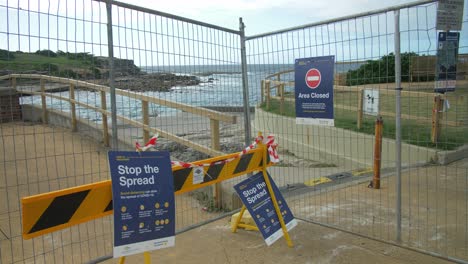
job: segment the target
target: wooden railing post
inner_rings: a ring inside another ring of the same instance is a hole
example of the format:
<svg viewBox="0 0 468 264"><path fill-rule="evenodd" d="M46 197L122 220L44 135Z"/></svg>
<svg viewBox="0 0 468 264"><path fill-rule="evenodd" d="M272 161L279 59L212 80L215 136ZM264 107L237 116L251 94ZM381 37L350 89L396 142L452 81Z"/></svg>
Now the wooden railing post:
<svg viewBox="0 0 468 264"><path fill-rule="evenodd" d="M11 84L13 89L16 91L17 91L17 81L16 77L13 77L11 80Z"/></svg>
<svg viewBox="0 0 468 264"><path fill-rule="evenodd" d="M149 130L146 129L146 126L150 127L149 126L149 108L148 101L146 101L142 100L142 104L143 126L144 124L143 131L143 140L144 142L148 142L149 140Z"/></svg>
<svg viewBox="0 0 468 264"><path fill-rule="evenodd" d="M277 75L277 83L278 83L276 87L277 89L276 95L279 96L281 92L281 84L279 83L280 81L280 75Z"/></svg>
<svg viewBox="0 0 468 264"><path fill-rule="evenodd" d="M261 96L260 100L261 106L264 102L265 90L265 80L261 80Z"/></svg>
<svg viewBox="0 0 468 264"><path fill-rule="evenodd" d="M75 97L75 86L74 84L70 84L69 89L69 94L71 110L71 128L73 132L76 132L77 130L76 110Z"/></svg>
<svg viewBox="0 0 468 264"><path fill-rule="evenodd" d="M42 108L42 120L43 124L47 124L48 122L48 117L46 101L45 88L45 81L44 79L40 79L41 94Z"/></svg>
<svg viewBox="0 0 468 264"><path fill-rule="evenodd" d="M270 81L268 80L266 80L265 83L266 100L266 110L269 110L270 108Z"/></svg>
<svg viewBox="0 0 468 264"><path fill-rule="evenodd" d="M211 144L212 148L216 150L220 150L220 139L219 124L219 120L211 119L210 118L211 135L212 133L211 140Z"/></svg>
<svg viewBox="0 0 468 264"><path fill-rule="evenodd" d="M441 95L437 95L434 97L434 101L432 111L432 122L431 139L432 143L436 144L439 140L439 139L441 132L441 121L443 117L442 113L443 105L444 100L441 97Z"/></svg>
<svg viewBox="0 0 468 264"><path fill-rule="evenodd" d="M284 90L285 84L283 83L279 85L278 84L280 96L280 114L284 115Z"/></svg>
<svg viewBox="0 0 468 264"><path fill-rule="evenodd" d="M358 93L358 100L357 117L357 129L361 129L362 128L363 112L363 89L359 89L357 95Z"/></svg>
<svg viewBox="0 0 468 264"><path fill-rule="evenodd" d="M105 146L109 146L110 144L109 145L108 126L108 120L107 115L104 111L102 114L103 136L103 142ZM105 111L107 110L106 99L106 93L105 91L101 91L101 109Z"/></svg>

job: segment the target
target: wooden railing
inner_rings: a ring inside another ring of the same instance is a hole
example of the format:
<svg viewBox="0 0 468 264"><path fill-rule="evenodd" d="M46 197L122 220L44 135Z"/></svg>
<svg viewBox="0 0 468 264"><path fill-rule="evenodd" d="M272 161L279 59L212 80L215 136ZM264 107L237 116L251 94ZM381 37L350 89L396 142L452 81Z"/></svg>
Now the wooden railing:
<svg viewBox="0 0 468 264"><path fill-rule="evenodd" d="M118 115L117 118L127 124L143 129L143 137L145 142L149 140L150 133L157 133L161 136L167 139L186 146L211 156L218 156L223 154L220 150L220 143L219 122L234 124L237 122L236 116L227 114L204 108L193 106L159 98L152 97L129 91L119 89L115 89L116 94L138 100L142 101L142 122L136 121L124 116ZM108 116L112 114L107 110L106 93L110 93L110 88L107 86L95 84L84 81L45 75L31 74L9 74L11 75L0 76L0 80L11 79L13 88L23 94L40 95L42 103L42 119L44 123L48 123L47 97L65 101L70 103L70 115L72 130L76 130L77 122L76 105L78 105L102 114L102 127L104 142L105 145L109 146L108 126ZM180 110L210 119L211 135L211 148L193 142L149 125L149 117L148 104L152 103ZM75 87L80 87L94 90L101 93L101 108L78 101L75 97ZM64 97L53 93L47 93L45 86L46 82L51 82L69 85L69 98ZM17 79L33 79L40 80L40 91L31 91L17 90Z"/></svg>
<svg viewBox="0 0 468 264"><path fill-rule="evenodd" d="M266 76L264 80L261 81L261 104L265 103L266 109L270 109L270 103L272 99L280 102L280 113L284 115L284 106L285 102L294 102L296 98L289 96L285 96L285 86L294 87L295 83L294 81L282 81L281 75L288 73L294 72L294 70L286 70ZM356 106L339 104L335 103L333 108L338 109L353 111L357 112L357 127L360 128L362 124L363 114L363 92L365 88L361 87L355 87L334 85L334 92L349 92L356 93L358 103ZM432 112L429 117L405 114L400 115L402 119L411 120L430 124L434 122L434 115L437 115L437 120L440 125L455 126L463 126L465 122L462 120L453 121L449 120L440 120L440 109ZM429 99L435 101L438 94L424 92L410 91L401 91L401 97L416 97ZM392 89L379 89L380 96L394 96L397 92ZM394 112L383 111L379 111L379 115L383 116L394 117L396 116ZM276 95L272 96L271 91L276 88ZM463 100L466 98L460 97L456 97L455 100Z"/></svg>

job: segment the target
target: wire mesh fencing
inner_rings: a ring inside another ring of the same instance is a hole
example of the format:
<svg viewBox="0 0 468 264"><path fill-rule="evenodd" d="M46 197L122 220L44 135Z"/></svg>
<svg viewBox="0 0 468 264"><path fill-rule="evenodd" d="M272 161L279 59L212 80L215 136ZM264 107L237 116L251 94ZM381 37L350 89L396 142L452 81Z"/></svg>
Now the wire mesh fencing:
<svg viewBox="0 0 468 264"><path fill-rule="evenodd" d="M248 65L255 76L250 76L249 88L259 103L253 122L253 129L277 134L282 162L270 170L289 198L295 216L308 221L393 243L397 242L409 247L456 259L467 260L467 200L466 191L467 177L466 158L463 153L467 142L466 109L466 71L466 39L459 42L458 77L456 91L442 95L434 94L437 45L436 15L437 3L425 3L414 6L398 7L366 14L331 20L284 30L247 37ZM297 96L294 59L334 55L334 127L296 125ZM396 169L396 109L397 91L395 69L395 56L398 51L401 61L401 162L402 170L399 178ZM383 116L383 138L381 157L375 156L374 145L376 116ZM381 165L380 189L370 188L377 157ZM401 51L395 50L396 32L400 34ZM438 122L440 130L434 129L434 122ZM466 34L466 20L461 35ZM399 29L395 27L397 18L399 23ZM397 188L401 183L401 194Z"/></svg>
<svg viewBox="0 0 468 264"><path fill-rule="evenodd" d="M112 217L105 217L29 240L22 239L20 198L109 179L107 150L133 150L135 142L144 143L155 134L159 134L156 150L170 150L172 159L187 162L242 150L256 132L273 133L279 145L280 163L268 170L286 197L295 216L301 219L395 244L399 244L454 260L468 260L468 176L466 161L467 125L468 116L466 68L466 14L459 44L457 86L454 93L434 94L437 45L436 14L437 4L429 1L258 35L245 37L242 22L238 31L123 3L85 0L51 1L44 2L24 1L0 1L0 96L2 109L0 131L0 263L81 263L112 254ZM294 59L334 55L334 128L296 124ZM214 219L241 205L231 188L236 179L215 186L176 196L176 229L180 232ZM383 116L380 189L367 188L373 177L376 116ZM401 121L401 174L396 167L397 135L396 119ZM401 77L395 74L395 57L401 58ZM401 93L401 119L397 114L397 95ZM400 37L401 52L395 49L396 31ZM400 77L402 92L394 90Z"/></svg>
<svg viewBox="0 0 468 264"><path fill-rule="evenodd" d="M29 240L23 240L22 236L20 198L108 179L107 149L91 136L96 134L102 142L104 133L96 133L94 127L102 126L102 116L90 111L82 104L91 104L100 103L100 93L87 92L73 83L59 82L43 78L52 76L56 78L85 80L91 85L101 84L101 79L105 74L99 70L107 53L105 34L106 30L105 11L102 4L92 1L63 1L49 2L27 1L1 1L0 6L1 19L0 32L1 52L0 67L1 85L3 90L1 135L0 204L0 263L79 263L101 256L102 252L111 252L112 224L109 217ZM10 74L22 75L22 77L10 78ZM84 4L89 6L85 12ZM82 133L73 133L72 129ZM75 99L80 102L71 103ZM5 103L8 111L4 111Z"/></svg>
<svg viewBox="0 0 468 264"><path fill-rule="evenodd" d="M190 162L226 153L232 153L244 149L242 82L240 59L240 32L118 2L109 7L112 17L108 17L108 6L105 2L85 1L10 2L0 3L2 18L0 29L1 49L2 102L2 118L1 133L1 164L0 182L1 194L0 221L1 237L0 258L2 263L81 263L112 254L112 217L105 217L29 240L22 239L20 198L109 179L107 150L134 150L135 142L144 143L155 134L160 134L156 150L170 150L173 160ZM222 197L223 189L233 185L228 183L176 196L176 228L179 232L217 217L232 209L237 199L228 195ZM111 87L115 89L115 103L113 97ZM109 58L111 46L114 58Z"/></svg>

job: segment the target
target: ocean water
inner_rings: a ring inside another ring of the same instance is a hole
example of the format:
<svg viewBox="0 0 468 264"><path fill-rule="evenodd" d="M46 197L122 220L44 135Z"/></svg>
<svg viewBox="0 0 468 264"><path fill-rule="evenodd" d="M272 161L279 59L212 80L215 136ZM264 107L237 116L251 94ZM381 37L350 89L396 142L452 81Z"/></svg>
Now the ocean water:
<svg viewBox="0 0 468 264"><path fill-rule="evenodd" d="M141 94L169 100L194 106L238 107L243 105L243 97L241 65L189 65L187 66L161 66L141 67L142 70L148 73L163 72L169 72L181 75L195 75L200 79L201 84L192 86L177 86L173 87L167 92L137 92ZM247 71L247 75L249 87L249 104L253 106L257 105L260 100L260 90L261 80L274 73L293 69L294 65L279 64L275 65L249 65ZM117 95L117 114L125 116L132 119L142 119L142 106L141 101L130 98ZM86 90L79 90L79 87L75 93L75 98L79 101L95 107L100 107L100 93ZM179 110L152 104L149 105L150 116L168 116L175 115ZM101 114L95 111L76 105L77 115L81 118L85 118L95 122L101 122ZM70 104L65 101L47 97L47 107L67 112L70 112ZM32 104L41 105L41 96L26 96L21 98L21 104ZM362 63L350 63L345 65L341 64L335 67L335 72L345 72L350 69L354 69L359 67ZM281 80L288 81L294 81L294 72L281 75ZM59 92L54 94L69 98L69 92ZM107 98L107 109L110 109L110 96L108 93ZM293 91L295 87L285 87L286 91Z"/></svg>

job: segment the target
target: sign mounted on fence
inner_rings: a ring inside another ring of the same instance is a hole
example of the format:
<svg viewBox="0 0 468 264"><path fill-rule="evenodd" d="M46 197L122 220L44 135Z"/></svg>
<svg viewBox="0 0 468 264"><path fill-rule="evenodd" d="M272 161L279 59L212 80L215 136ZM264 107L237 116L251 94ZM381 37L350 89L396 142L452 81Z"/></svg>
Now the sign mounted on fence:
<svg viewBox="0 0 468 264"><path fill-rule="evenodd" d="M439 32L438 35L437 63L436 66L436 80L435 84L436 86L434 91L437 93L442 93L455 91L457 74L457 64L459 41L460 33L456 32Z"/></svg>
<svg viewBox="0 0 468 264"><path fill-rule="evenodd" d="M333 91L334 61L334 56L325 56L321 57L295 59L295 85L296 119L296 124L305 124L330 126L334 126Z"/></svg>
<svg viewBox="0 0 468 264"><path fill-rule="evenodd" d="M174 186L169 152L139 152L109 151L108 156L112 182L112 191L114 214L114 257L126 256L158 249L174 246L175 242L175 209Z"/></svg>
<svg viewBox="0 0 468 264"><path fill-rule="evenodd" d="M380 91L376 90L365 89L363 93L363 113L369 115L377 116L379 112L379 92Z"/></svg>
<svg viewBox="0 0 468 264"><path fill-rule="evenodd" d="M245 206L254 220L268 247L284 235L279 219L277 215L263 175L263 172L260 172L234 186L235 189ZM297 225L297 221L292 214L285 200L274 182L268 174L271 185L287 229L289 231Z"/></svg>
<svg viewBox="0 0 468 264"><path fill-rule="evenodd" d="M462 27L463 16L464 4L464 0L439 0L438 3L437 14L437 18L436 29L439 30L447 31L451 30L460 31Z"/></svg>

